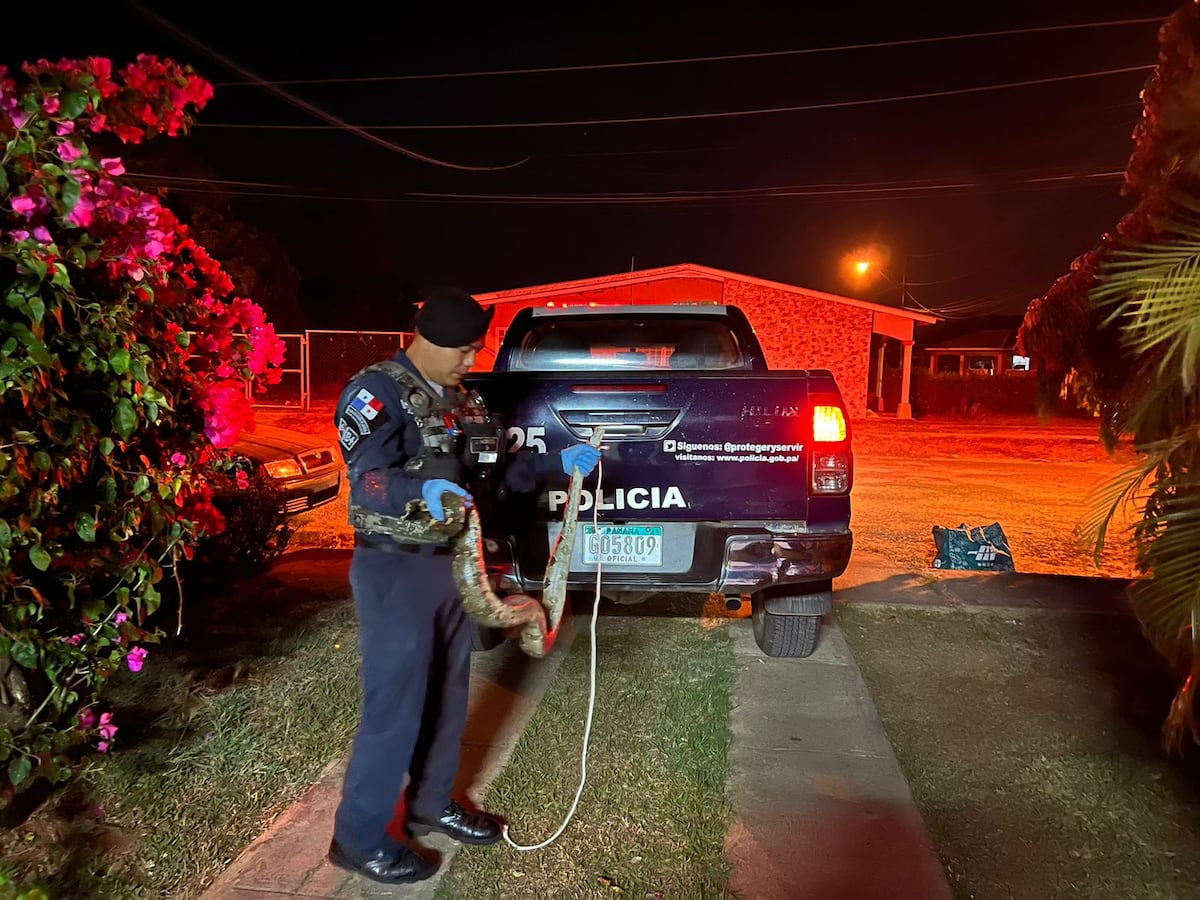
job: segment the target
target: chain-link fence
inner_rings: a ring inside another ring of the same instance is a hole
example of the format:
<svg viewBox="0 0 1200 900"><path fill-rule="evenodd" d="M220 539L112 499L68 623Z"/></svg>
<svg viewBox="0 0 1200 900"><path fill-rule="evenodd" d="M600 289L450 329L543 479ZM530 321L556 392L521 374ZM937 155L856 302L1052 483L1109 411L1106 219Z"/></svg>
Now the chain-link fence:
<svg viewBox="0 0 1200 900"><path fill-rule="evenodd" d="M283 340L285 349L284 361L280 369L281 379L279 383L271 385L263 384L256 385L251 396L256 404L266 406L300 407L307 410L308 404L307 391L305 383L306 353L307 337L303 334L279 334L278 337Z"/></svg>
<svg viewBox="0 0 1200 900"><path fill-rule="evenodd" d="M309 330L305 332L307 349L304 378L305 409L313 401L335 401L347 381L362 368L372 363L389 358L400 348L407 347L413 335L405 332Z"/></svg>
<svg viewBox="0 0 1200 900"><path fill-rule="evenodd" d="M308 330L302 333L277 334L284 341L285 353L279 383L270 385L260 382L247 388L247 394L258 406L308 409L313 401L335 401L349 378L365 366L392 357L398 349L407 347L411 341L411 332L387 332ZM188 332L194 338L196 333Z"/></svg>

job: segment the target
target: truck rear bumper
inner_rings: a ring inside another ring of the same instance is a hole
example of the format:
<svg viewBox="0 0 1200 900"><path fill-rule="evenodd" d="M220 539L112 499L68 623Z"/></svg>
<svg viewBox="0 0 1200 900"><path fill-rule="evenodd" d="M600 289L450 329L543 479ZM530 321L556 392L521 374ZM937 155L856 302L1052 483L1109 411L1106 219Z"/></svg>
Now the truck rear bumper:
<svg viewBox="0 0 1200 900"><path fill-rule="evenodd" d="M744 526L732 527L718 523L703 523L697 529L694 551L688 571L666 572L652 570L630 571L605 568L600 572L604 591L666 592L752 594L767 588L829 580L842 574L848 565L853 545L853 535L849 530L826 533L775 533L762 529L748 529ZM529 591L541 589L544 571L520 570L508 542L488 541L489 570L506 578L513 589ZM595 586L595 572L572 571L568 579L569 588L577 589Z"/></svg>
<svg viewBox="0 0 1200 900"><path fill-rule="evenodd" d="M767 534L761 537L731 537L727 542L721 580L715 590L724 593L752 593L773 586L804 583L837 577L845 571L852 551L853 535L849 531L838 534L780 535Z"/></svg>

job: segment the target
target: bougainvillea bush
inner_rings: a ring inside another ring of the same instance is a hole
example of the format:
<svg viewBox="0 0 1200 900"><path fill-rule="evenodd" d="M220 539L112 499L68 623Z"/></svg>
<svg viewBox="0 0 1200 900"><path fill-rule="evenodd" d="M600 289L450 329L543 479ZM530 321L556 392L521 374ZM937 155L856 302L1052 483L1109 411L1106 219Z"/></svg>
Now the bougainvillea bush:
<svg viewBox="0 0 1200 900"><path fill-rule="evenodd" d="M189 557L200 539L220 532L225 523L213 500L213 483L237 477L227 448L253 420L246 385L277 380L284 347L256 303L232 296L231 280L157 197L123 182L122 145L185 134L213 90L188 67L146 55L117 71L107 59L27 62L17 74L0 67L0 486L0 770L7 773L8 796L42 777L64 781L83 752L107 751L119 737L119 725L103 707L102 688L119 666L139 671L161 631L148 621L166 589L179 590L178 562Z"/></svg>

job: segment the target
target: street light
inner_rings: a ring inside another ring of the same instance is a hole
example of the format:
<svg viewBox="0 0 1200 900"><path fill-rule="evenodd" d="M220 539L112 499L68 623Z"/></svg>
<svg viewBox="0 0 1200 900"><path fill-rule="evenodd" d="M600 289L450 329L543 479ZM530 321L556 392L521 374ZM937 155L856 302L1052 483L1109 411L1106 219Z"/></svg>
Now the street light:
<svg viewBox="0 0 1200 900"><path fill-rule="evenodd" d="M899 284L888 274L891 258L891 249L881 244L871 244L856 248L842 257L842 272L849 282L860 288L868 278L880 277L900 291L900 309L907 309L908 292L906 259L901 267L901 276ZM881 336L875 368L877 409L883 411L883 380L887 340L889 336L899 340L903 347L903 360L901 370L901 392L896 414L900 418L912 418L910 399L913 339L912 341L912 324L908 322L907 326L889 325L878 330ZM900 333L900 327L907 327L907 333Z"/></svg>
<svg viewBox="0 0 1200 900"><path fill-rule="evenodd" d="M861 281L871 272L876 273L890 284L900 290L900 308L905 309L908 294L906 272L906 263L902 269L901 280L899 284L889 275L883 265L877 265L873 259L867 256L860 256L853 261L853 269L857 276L857 280Z"/></svg>

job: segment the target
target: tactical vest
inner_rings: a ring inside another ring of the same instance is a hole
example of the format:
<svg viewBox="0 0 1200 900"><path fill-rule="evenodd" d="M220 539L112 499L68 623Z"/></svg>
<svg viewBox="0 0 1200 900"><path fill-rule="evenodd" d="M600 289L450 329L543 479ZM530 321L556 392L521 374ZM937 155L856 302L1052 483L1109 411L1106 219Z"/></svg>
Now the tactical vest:
<svg viewBox="0 0 1200 900"><path fill-rule="evenodd" d="M447 387L444 395L439 395L418 375L394 359L366 366L354 378L373 372L383 372L396 383L403 411L413 418L420 430L422 445L420 452L404 464L403 471L423 479L444 479L463 485L485 479L498 462L501 450L502 432L493 425L483 400L475 390ZM375 512L351 501L349 505L349 523L358 530L374 534L384 534L401 543L448 544L462 529L464 522L440 522L429 515L422 499L408 502L402 516Z"/></svg>

